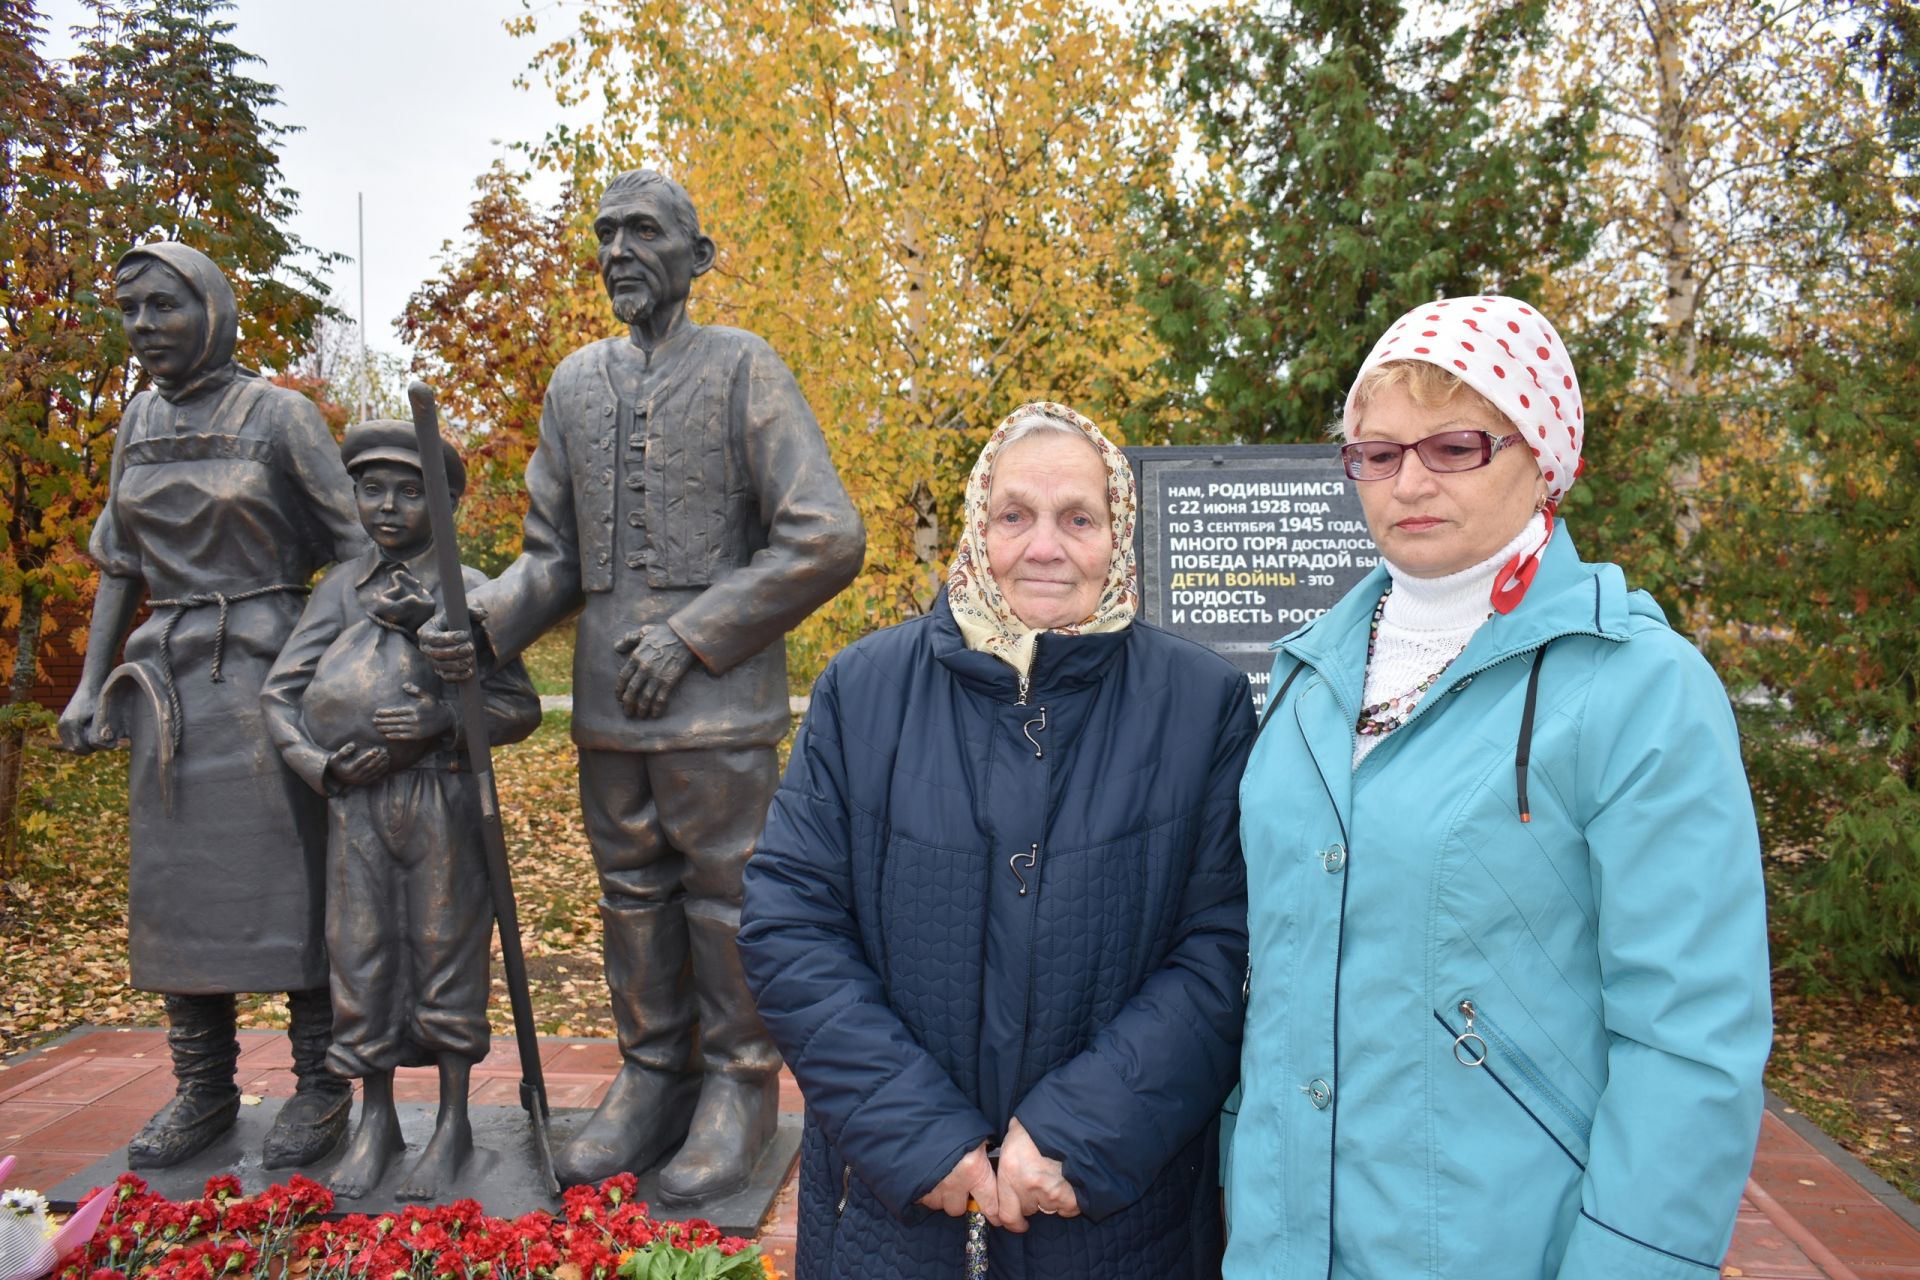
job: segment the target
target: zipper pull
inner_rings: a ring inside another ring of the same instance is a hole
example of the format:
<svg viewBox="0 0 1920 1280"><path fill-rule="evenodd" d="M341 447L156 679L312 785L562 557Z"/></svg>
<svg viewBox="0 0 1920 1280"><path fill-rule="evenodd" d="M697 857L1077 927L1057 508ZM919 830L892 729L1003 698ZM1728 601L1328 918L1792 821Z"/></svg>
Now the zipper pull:
<svg viewBox="0 0 1920 1280"><path fill-rule="evenodd" d="M843 1164L843 1174L841 1194L836 1206L836 1215L843 1214L850 1198L851 1170L850 1164Z"/></svg>
<svg viewBox="0 0 1920 1280"><path fill-rule="evenodd" d="M1017 896L1026 897L1030 888L1020 869L1020 865L1023 861L1029 871L1037 870L1039 856L1039 847L1036 841L1031 846L1029 852L1017 853L1009 858L1009 866L1020 885Z"/></svg>
<svg viewBox="0 0 1920 1280"><path fill-rule="evenodd" d="M1036 760L1043 758L1043 751L1038 739L1034 736L1036 732L1044 732L1047 728L1047 711L1043 705L1040 709L1037 718L1027 721L1023 727L1023 734L1034 749L1034 756Z"/></svg>
<svg viewBox="0 0 1920 1280"><path fill-rule="evenodd" d="M1015 705L1025 705L1028 700L1030 685L1030 675L1021 673L1018 677L1018 694Z"/></svg>
<svg viewBox="0 0 1920 1280"><path fill-rule="evenodd" d="M1245 971L1242 994L1243 998L1243 1004L1250 1002L1251 970L1251 961L1250 956Z"/></svg>
<svg viewBox="0 0 1920 1280"><path fill-rule="evenodd" d="M1456 1059L1462 1066L1471 1068L1483 1066L1487 1059L1487 1047L1483 1038L1473 1030L1477 1012L1471 999L1463 998L1457 1006L1466 1019L1465 1029L1453 1040L1453 1052Z"/></svg>

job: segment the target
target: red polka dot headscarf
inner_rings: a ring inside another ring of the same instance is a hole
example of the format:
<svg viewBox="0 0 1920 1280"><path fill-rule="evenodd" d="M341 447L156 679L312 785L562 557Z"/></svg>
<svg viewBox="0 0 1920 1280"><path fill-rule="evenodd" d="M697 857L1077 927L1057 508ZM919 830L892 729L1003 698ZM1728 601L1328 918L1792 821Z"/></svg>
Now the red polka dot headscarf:
<svg viewBox="0 0 1920 1280"><path fill-rule="evenodd" d="M1378 365L1401 360L1423 361L1448 371L1489 401L1524 435L1547 486L1546 536L1537 548L1514 557L1495 578L1492 607L1505 614L1517 606L1537 571L1540 556L1552 535L1558 504L1584 468L1581 456L1584 439L1583 403L1570 357L1553 325L1529 305L1511 297L1492 295L1451 298L1417 307L1407 313L1380 338L1361 366L1359 378ZM1356 407L1349 401L1343 425L1350 436L1355 426Z"/></svg>

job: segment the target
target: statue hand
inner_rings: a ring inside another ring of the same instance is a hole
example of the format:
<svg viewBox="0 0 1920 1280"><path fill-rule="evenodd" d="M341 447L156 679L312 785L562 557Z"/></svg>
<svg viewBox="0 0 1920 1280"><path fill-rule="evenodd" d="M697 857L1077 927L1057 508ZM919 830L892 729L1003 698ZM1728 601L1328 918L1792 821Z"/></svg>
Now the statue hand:
<svg viewBox="0 0 1920 1280"><path fill-rule="evenodd" d="M443 680L456 683L474 678L476 672L477 638L476 632L483 627L486 617L485 610L475 607L469 610L472 623L476 631L458 631L450 629L444 613L436 612L430 620L419 627L415 637L422 654L427 657L435 672Z"/></svg>
<svg viewBox="0 0 1920 1280"><path fill-rule="evenodd" d="M615 644L616 652L629 655L617 681L617 695L626 714L642 718L656 718L665 713L670 694L693 663L695 657L669 625L657 624L630 632Z"/></svg>
<svg viewBox="0 0 1920 1280"><path fill-rule="evenodd" d="M389 741L424 741L439 737L454 727L455 715L452 709L438 699L425 694L412 682L402 684L402 691L410 697L410 702L376 709L373 716L374 728Z"/></svg>
<svg viewBox="0 0 1920 1280"><path fill-rule="evenodd" d="M377 780L387 772L391 762L390 752L384 747L360 748L357 744L348 743L335 752L329 760L326 769L327 776L343 786L358 786Z"/></svg>
<svg viewBox="0 0 1920 1280"><path fill-rule="evenodd" d="M109 725L95 723L98 710L98 692L83 686L77 689L59 718L57 730L61 748L76 755L84 755L112 746L118 739L118 734Z"/></svg>

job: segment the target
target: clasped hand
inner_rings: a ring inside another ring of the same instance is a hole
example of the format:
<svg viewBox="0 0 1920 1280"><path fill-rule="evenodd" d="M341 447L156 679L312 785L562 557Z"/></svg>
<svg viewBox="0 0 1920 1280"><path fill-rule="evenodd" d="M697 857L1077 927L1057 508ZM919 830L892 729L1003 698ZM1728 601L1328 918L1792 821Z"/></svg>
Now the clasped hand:
<svg viewBox="0 0 1920 1280"><path fill-rule="evenodd" d="M992 1225L1018 1234L1028 1230L1027 1218L1037 1213L1076 1218L1080 1212L1075 1191L1064 1177L1062 1164L1041 1154L1017 1118L1012 1121L995 1171L984 1143L966 1154L920 1203L926 1207L955 1217L965 1216L970 1200Z"/></svg>

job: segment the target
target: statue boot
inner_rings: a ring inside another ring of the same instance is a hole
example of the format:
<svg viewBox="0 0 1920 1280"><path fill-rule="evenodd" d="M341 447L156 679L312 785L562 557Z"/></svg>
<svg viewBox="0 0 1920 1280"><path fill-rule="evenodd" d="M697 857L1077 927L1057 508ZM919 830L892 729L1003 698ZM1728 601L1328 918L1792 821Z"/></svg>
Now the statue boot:
<svg viewBox="0 0 1920 1280"><path fill-rule="evenodd" d="M270 1169L309 1165L336 1148L347 1133L352 1100L351 1083L326 1071L325 1059L332 1037L332 1007L327 987L289 993L289 1032L297 1090L277 1114L263 1145L263 1166Z"/></svg>
<svg viewBox="0 0 1920 1280"><path fill-rule="evenodd" d="M167 995L164 999L168 1020L167 1040L176 1079L176 1095L128 1143L127 1156L130 1169L173 1167L199 1153L232 1127L239 1112L240 1094L234 1080L238 1056L235 998L231 995Z"/></svg>
<svg viewBox="0 0 1920 1280"><path fill-rule="evenodd" d="M643 1172L683 1140L693 1111L700 1078L692 1069L692 1030L694 1006L687 980L687 922L679 901L616 906L602 899L605 972L623 1063L604 1100L571 1140L554 1155L555 1174L563 1185L593 1184L623 1171Z"/></svg>
<svg viewBox="0 0 1920 1280"><path fill-rule="evenodd" d="M703 1074L699 1100L684 1144L659 1175L659 1199L670 1205L683 1206L735 1193L745 1187L753 1169L773 1139L778 1117L778 1072L782 1061L757 1012L738 956L739 907L725 901L688 899L686 909L695 987L700 1015Z"/></svg>

